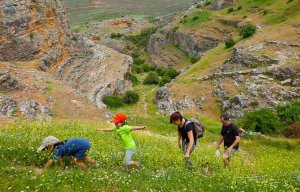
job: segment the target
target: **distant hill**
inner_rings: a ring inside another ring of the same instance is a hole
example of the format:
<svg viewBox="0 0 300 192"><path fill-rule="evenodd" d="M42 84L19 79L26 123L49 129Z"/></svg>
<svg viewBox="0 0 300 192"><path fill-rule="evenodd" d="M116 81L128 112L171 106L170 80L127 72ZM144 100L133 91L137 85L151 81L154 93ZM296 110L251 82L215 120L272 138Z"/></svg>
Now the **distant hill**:
<svg viewBox="0 0 300 192"><path fill-rule="evenodd" d="M115 18L120 17L124 15L136 15L159 16L164 15L176 12L181 11L191 6L191 4L196 0L151 0L153 1L145 0L88 0L90 1L82 0L64 0L69 16L72 25L91 21L92 20L101 20L109 18Z"/></svg>

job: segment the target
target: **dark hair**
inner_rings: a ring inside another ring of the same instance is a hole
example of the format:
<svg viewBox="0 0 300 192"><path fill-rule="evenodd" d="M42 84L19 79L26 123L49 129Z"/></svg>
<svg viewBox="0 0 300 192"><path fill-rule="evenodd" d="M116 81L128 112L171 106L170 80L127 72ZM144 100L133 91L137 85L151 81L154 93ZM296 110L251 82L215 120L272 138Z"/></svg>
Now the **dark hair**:
<svg viewBox="0 0 300 192"><path fill-rule="evenodd" d="M223 120L229 121L230 119L229 115L227 114L223 114L219 117L221 118L225 119Z"/></svg>
<svg viewBox="0 0 300 192"><path fill-rule="evenodd" d="M170 117L170 124L174 123L172 122L178 120L179 118L181 122L183 118L181 114L177 111L175 112L173 112Z"/></svg>

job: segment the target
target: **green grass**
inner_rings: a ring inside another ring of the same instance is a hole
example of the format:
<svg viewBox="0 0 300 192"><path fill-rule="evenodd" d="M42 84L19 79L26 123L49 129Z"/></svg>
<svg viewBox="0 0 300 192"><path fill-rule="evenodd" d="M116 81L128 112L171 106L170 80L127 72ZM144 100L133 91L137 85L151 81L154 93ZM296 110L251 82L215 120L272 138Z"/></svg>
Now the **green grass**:
<svg viewBox="0 0 300 192"><path fill-rule="evenodd" d="M198 27L210 20L211 13L207 11L203 11L199 12L200 11L194 11L185 18L184 19L182 23L182 26L185 28L191 28Z"/></svg>
<svg viewBox="0 0 300 192"><path fill-rule="evenodd" d="M137 131L133 133L139 152L134 158L142 161L142 166L129 172L122 171L124 151L122 145L113 133L105 133L97 132L95 128L88 125L73 123L50 123L46 122L34 123L17 123L1 128L0 137L1 141L0 152L1 159L0 166L0 191L95 191L130 191L134 190L143 191L269 191L296 191L300 189L299 175L300 157L299 149L289 150L266 144L258 138L243 139L241 143L241 150L233 157L231 169L224 169L220 158L214 157L215 145L212 141L217 141L218 135L209 131L212 130L217 131L219 123L206 121L210 126L206 127L208 131L202 140L198 140L199 146L192 155L192 160L196 166L191 173L185 168L182 155L177 147L177 142L175 137L157 135L147 132ZM88 138L93 146L88 154L99 163L99 167L93 168L86 172L72 166L69 159L65 160L67 167L65 171L59 171L56 166L38 177L34 172L32 166L42 166L50 156L45 153L37 153L36 149L40 144L43 138L51 134L61 139L66 139L74 137L81 137Z"/></svg>

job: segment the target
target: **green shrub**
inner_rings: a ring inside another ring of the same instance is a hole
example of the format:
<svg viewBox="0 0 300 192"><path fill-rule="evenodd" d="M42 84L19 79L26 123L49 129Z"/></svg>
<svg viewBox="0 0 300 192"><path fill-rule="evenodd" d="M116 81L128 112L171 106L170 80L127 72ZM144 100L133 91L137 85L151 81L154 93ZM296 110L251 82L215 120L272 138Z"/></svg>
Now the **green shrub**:
<svg viewBox="0 0 300 192"><path fill-rule="evenodd" d="M141 55L138 53L132 53L132 55L131 55L133 59L135 59L139 57Z"/></svg>
<svg viewBox="0 0 300 192"><path fill-rule="evenodd" d="M171 82L171 78L168 76L164 76L160 79L159 84L160 88L161 87L165 85L167 83Z"/></svg>
<svg viewBox="0 0 300 192"><path fill-rule="evenodd" d="M244 14L243 19L246 19L248 17L245 15Z"/></svg>
<svg viewBox="0 0 300 192"><path fill-rule="evenodd" d="M250 37L254 35L256 31L256 27L252 24L248 24L246 25L241 28L240 35L241 36L244 38Z"/></svg>
<svg viewBox="0 0 300 192"><path fill-rule="evenodd" d="M159 76L167 76L171 78L169 79L173 79L179 75L181 73L177 72L175 69L169 68L159 67L155 69L157 70L156 71Z"/></svg>
<svg viewBox="0 0 300 192"><path fill-rule="evenodd" d="M130 35L126 37L126 39L132 42L138 46L141 47L145 47L147 44L149 40L151 35L155 33L157 30L157 28L150 28L142 30L140 35Z"/></svg>
<svg viewBox="0 0 300 192"><path fill-rule="evenodd" d="M265 15L269 12L266 10L265 10L263 11L263 15Z"/></svg>
<svg viewBox="0 0 300 192"><path fill-rule="evenodd" d="M296 101L285 105L280 105L276 107L277 113L278 116L280 120L285 122L290 123L294 122L298 120L300 120L300 101Z"/></svg>
<svg viewBox="0 0 300 192"><path fill-rule="evenodd" d="M200 59L200 57L191 57L190 60L192 64L193 64L199 61Z"/></svg>
<svg viewBox="0 0 300 192"><path fill-rule="evenodd" d="M261 109L256 111L246 113L243 118L242 117L239 121L239 125L240 124L247 130L258 132L260 132L264 134L271 134L277 132L278 132L283 128L283 124L279 121L278 117L274 114L272 110L268 109Z"/></svg>
<svg viewBox="0 0 300 192"><path fill-rule="evenodd" d="M143 82L143 84L148 85L153 84L157 84L159 83L159 79L158 75L154 72L150 72L146 77Z"/></svg>
<svg viewBox="0 0 300 192"><path fill-rule="evenodd" d="M139 96L136 92L132 91L126 91L126 92L122 99L124 103L131 104L137 103L139 100Z"/></svg>
<svg viewBox="0 0 300 192"><path fill-rule="evenodd" d="M138 84L139 82L136 76L131 74L129 77L129 80L132 82L133 86L139 85Z"/></svg>
<svg viewBox="0 0 300 192"><path fill-rule="evenodd" d="M109 107L114 108L122 107L123 106L123 102L122 101L118 96L114 95L110 96L106 96L103 100L103 103Z"/></svg>
<svg viewBox="0 0 300 192"><path fill-rule="evenodd" d="M287 3L293 2L295 0L288 0Z"/></svg>
<svg viewBox="0 0 300 192"><path fill-rule="evenodd" d="M136 65L140 65L145 63L145 60L143 59L137 58L139 57L134 57L133 60L133 64Z"/></svg>
<svg viewBox="0 0 300 192"><path fill-rule="evenodd" d="M228 9L227 13L230 13L234 11L234 9L232 7Z"/></svg>
<svg viewBox="0 0 300 192"><path fill-rule="evenodd" d="M229 38L229 39L225 41L225 47L228 48L229 48L235 45L235 41L231 38Z"/></svg>
<svg viewBox="0 0 300 192"><path fill-rule="evenodd" d="M194 16L192 19L192 21L194 21L200 18L198 17L200 16Z"/></svg>
<svg viewBox="0 0 300 192"><path fill-rule="evenodd" d="M241 10L242 8L242 6L238 6L237 9L237 10Z"/></svg>
<svg viewBox="0 0 300 192"><path fill-rule="evenodd" d="M197 3L196 8L201 8L201 6L202 5L198 4Z"/></svg>
<svg viewBox="0 0 300 192"><path fill-rule="evenodd" d="M120 39L122 36L122 34L118 33L112 33L110 37L114 39Z"/></svg>
<svg viewBox="0 0 300 192"><path fill-rule="evenodd" d="M211 1L206 1L205 4L205 6L211 5Z"/></svg>
<svg viewBox="0 0 300 192"><path fill-rule="evenodd" d="M144 72L143 68L142 67L137 65L133 65L132 68L132 72L135 73L139 74Z"/></svg>
<svg viewBox="0 0 300 192"><path fill-rule="evenodd" d="M148 64L142 64L141 67L142 68L144 72L148 72L152 70L152 67Z"/></svg>

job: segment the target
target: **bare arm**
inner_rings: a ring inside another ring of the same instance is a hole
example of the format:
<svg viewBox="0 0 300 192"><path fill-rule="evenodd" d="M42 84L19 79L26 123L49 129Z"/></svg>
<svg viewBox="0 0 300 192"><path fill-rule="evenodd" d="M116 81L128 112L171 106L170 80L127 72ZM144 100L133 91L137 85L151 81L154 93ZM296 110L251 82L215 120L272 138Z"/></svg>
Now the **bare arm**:
<svg viewBox="0 0 300 192"><path fill-rule="evenodd" d="M224 139L225 138L221 135L217 144L217 145L216 149L219 150L220 148L220 146Z"/></svg>
<svg viewBox="0 0 300 192"><path fill-rule="evenodd" d="M62 158L61 158L58 160L59 168L62 170L64 166Z"/></svg>
<svg viewBox="0 0 300 192"><path fill-rule="evenodd" d="M99 128L96 130L100 131L105 132L110 132L114 129L110 128Z"/></svg>
<svg viewBox="0 0 300 192"><path fill-rule="evenodd" d="M134 131L135 130L141 130L147 128L146 126L132 126L132 130Z"/></svg>
<svg viewBox="0 0 300 192"><path fill-rule="evenodd" d="M181 150L182 146L181 141L181 136L179 131L177 131L178 139L178 146Z"/></svg>
<svg viewBox="0 0 300 192"><path fill-rule="evenodd" d="M240 138L241 137L237 136L236 135L234 143L227 149L228 152L232 152L230 151L239 143L240 139Z"/></svg>
<svg viewBox="0 0 300 192"><path fill-rule="evenodd" d="M192 147L194 144L194 142L193 131L189 131L188 134L189 142L185 155L185 157L189 157L190 156L190 152L192 148Z"/></svg>

